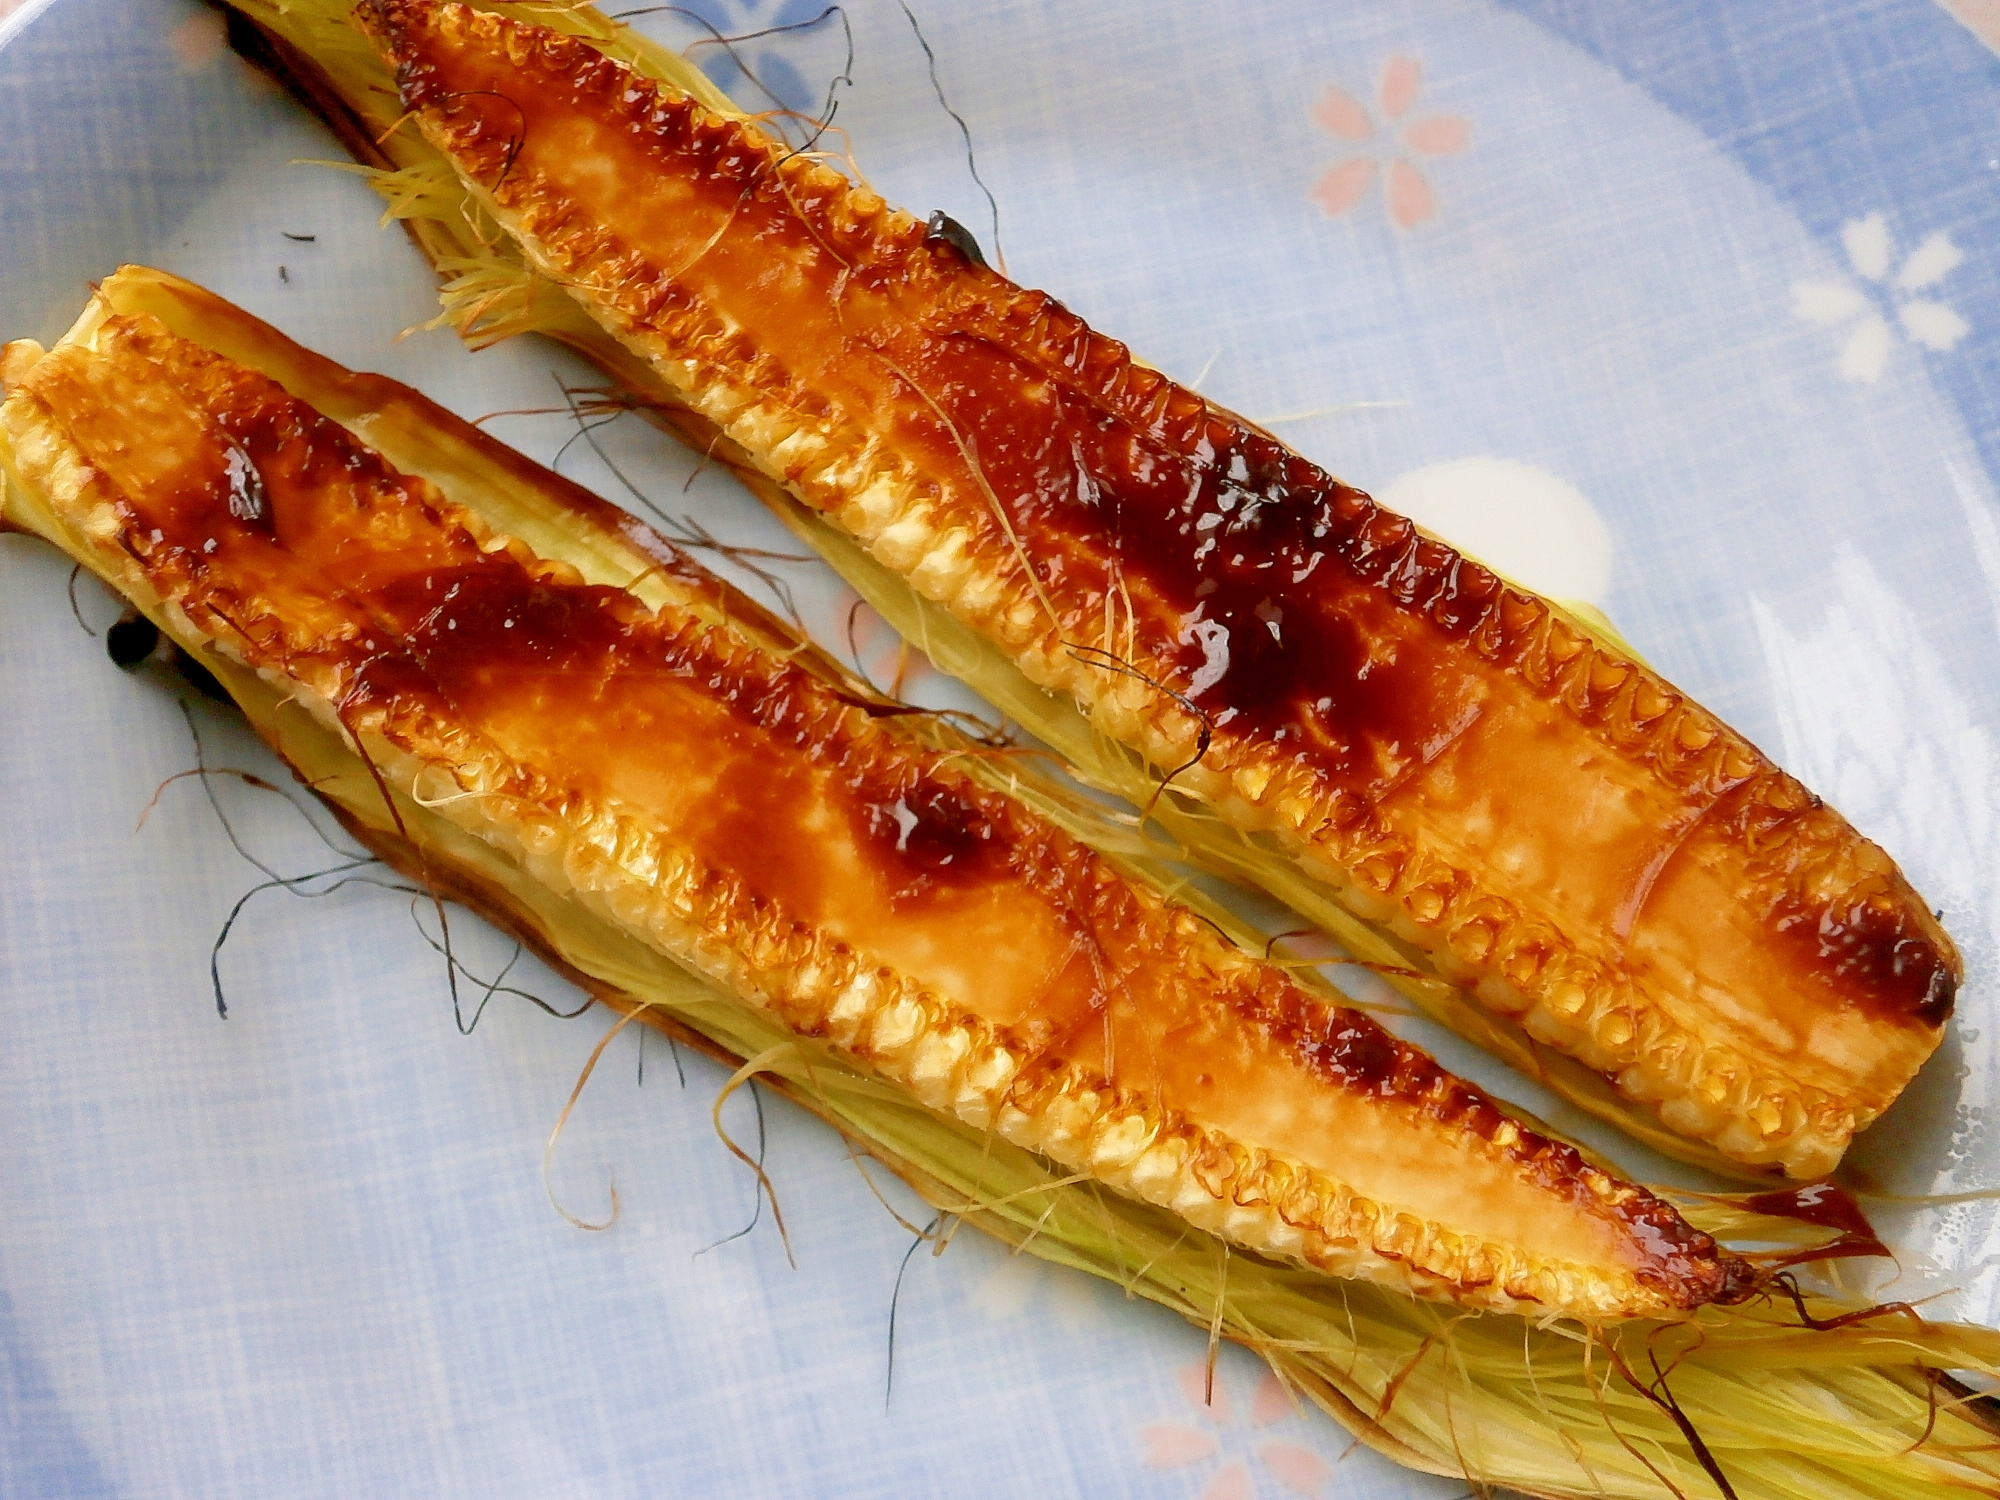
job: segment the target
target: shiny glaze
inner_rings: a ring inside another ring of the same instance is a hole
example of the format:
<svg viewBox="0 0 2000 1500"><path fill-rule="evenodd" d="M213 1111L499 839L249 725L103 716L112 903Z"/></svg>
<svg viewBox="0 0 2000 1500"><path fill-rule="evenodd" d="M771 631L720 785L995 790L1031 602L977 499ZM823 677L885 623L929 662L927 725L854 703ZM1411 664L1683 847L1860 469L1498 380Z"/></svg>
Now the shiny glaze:
<svg viewBox="0 0 2000 1500"><path fill-rule="evenodd" d="M502 750L521 769L506 791L554 810L609 800L634 812L760 904L925 980L1013 1038L1036 1070L1079 1065L1181 1117L1326 1170L1365 1193L1385 1170L1386 1201L1450 1223L1476 1202L1478 1233L1587 1265L1615 1264L1680 1306L1741 1291L1742 1268L1651 1196L1596 1174L1571 1149L1510 1125L1491 1101L1358 1013L1322 1002L1215 939L1202 924L1130 886L1087 849L895 735L894 724L806 671L674 610L651 611L628 592L589 584L509 543L484 537L427 482L404 474L270 382L133 318L103 326L96 356L66 348L36 366L31 387L115 493L120 542L159 591L253 662L329 683L343 719L393 735L469 736ZM1430 1142L1414 1180L1393 1170L1413 1152L1412 1130Z"/></svg>
<svg viewBox="0 0 2000 1500"><path fill-rule="evenodd" d="M802 670L738 652L691 620L657 618L627 592L554 578L508 549L489 551L456 521L428 482L400 475L336 424L236 371L136 325L113 324L104 341L155 362L204 403L200 412L153 412L154 440L136 438L131 415L149 374L125 359L43 369L39 388L61 408L94 464L145 500L130 524L130 545L155 575L193 585L227 632L260 612L260 598L283 597L289 630L282 642L253 630L297 672L311 666L337 673L341 714L420 703L443 719L475 723L519 762L563 765L562 797L622 799L666 811L685 845L744 882L753 899L773 900L811 924L865 930L850 913L874 887L886 917L909 916L902 932L873 930L872 941L930 978L954 978L930 923L947 919L998 933L1005 896L1023 897L1015 942L1035 948L1037 904L1046 912L1039 937L1057 979L1067 971L1070 936L1060 913L1002 885L999 850L981 810L952 786L925 786L911 765L883 765L847 733L847 709ZM246 460L267 500L254 519L240 510ZM800 859L798 850L834 841L846 860Z"/></svg>
<svg viewBox="0 0 2000 1500"><path fill-rule="evenodd" d="M1891 865L1857 885L1815 879L1820 848L1861 843L1833 813L1643 668L1591 643L1547 608L1246 424L1145 368L1043 294L1022 292L866 194L789 164L769 142L621 70L580 45L523 27L496 32L504 46L460 45L451 9L387 0L369 22L395 49L405 104L431 113L461 165L503 205L579 225L590 252L564 271L606 298L632 328L696 327L704 357L816 421L879 439L995 569L1026 569L1068 647L1110 650L1192 706L1212 734L1211 766L1275 765L1320 811L1302 836L1338 852L1349 833L1437 857L1444 893L1489 890L1679 1016L1723 1029L1745 1056L1782 1058L1796 1076L1874 1111L1905 1081L1951 1008L1958 967L1947 940ZM800 498L832 508L840 499L799 478Z"/></svg>
<svg viewBox="0 0 2000 1500"><path fill-rule="evenodd" d="M1729 946L1778 991L1802 974L1821 1001L1933 1029L1950 1013L1953 967L1904 902L1889 897L1823 903L1791 890L1749 913L1754 931L1730 933L1743 909L1705 877L1704 859L1743 847L1726 808L1773 774L1753 764L1677 785L1618 763L1598 741L1537 745L1540 699L1528 657L1547 641L1548 615L1525 595L1246 425L1201 406L1147 372L1130 371L1109 399L1067 362L1036 356L1040 338L1002 346L995 329L930 337L905 363L958 431L950 452L934 442L930 461L949 465L960 442L975 452L983 480L1004 503L1044 586L1057 595L1071 640L1115 591L1137 611L1145 667L1196 705L1218 742L1255 746L1283 761L1325 800L1328 824L1374 816L1389 830L1412 828L1466 784L1497 789L1486 847L1467 848L1468 861L1539 847L1563 868L1509 894L1572 930L1615 933L1627 962L1654 959L1659 938ZM1781 965L1759 961L1758 943L1789 951ZM1613 693L1585 694L1586 723ZM1024 400L996 403L992 391L1022 388ZM1067 319L1053 304L1039 318Z"/></svg>
<svg viewBox="0 0 2000 1500"><path fill-rule="evenodd" d="M1838 1185L1828 1182L1753 1195L1741 1201L1741 1207L1749 1212L1779 1217L1837 1231L1837 1237L1825 1245L1783 1257L1780 1264L1793 1265L1828 1259L1859 1258L1894 1258L1852 1195Z"/></svg>
<svg viewBox="0 0 2000 1500"><path fill-rule="evenodd" d="M1784 940L1845 992L1875 997L1886 1007L1892 1003L1926 1026L1941 1026L1953 1011L1956 987L1953 974L1943 962L1935 944L1912 930L1904 908L1892 892L1877 889L1853 893L1840 901L1819 904L1792 896L1774 905L1772 927Z"/></svg>

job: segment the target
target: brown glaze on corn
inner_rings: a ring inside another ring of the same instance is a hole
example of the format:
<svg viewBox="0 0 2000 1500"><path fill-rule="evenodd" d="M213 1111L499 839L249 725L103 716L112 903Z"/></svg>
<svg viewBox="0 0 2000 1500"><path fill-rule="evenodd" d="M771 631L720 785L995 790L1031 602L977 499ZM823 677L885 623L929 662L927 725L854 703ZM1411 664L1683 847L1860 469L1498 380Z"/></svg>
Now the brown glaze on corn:
<svg viewBox="0 0 2000 1500"><path fill-rule="evenodd" d="M822 676L673 601L658 606L534 555L266 378L136 316L106 315L51 352L10 346L0 447L75 544L182 637L251 666L358 747L379 777L515 857L542 882L948 1111L1258 1251L1467 1303L1595 1317L1668 1314L1748 1289L1748 1271L1645 1191L1593 1169L1356 1012L1324 1003L1019 804L979 783ZM665 551L672 588L713 601L721 585Z"/></svg>
<svg viewBox="0 0 2000 1500"><path fill-rule="evenodd" d="M1240 828L1271 837L1361 916L1388 924L1494 1009L1605 1074L1675 1128L1747 1162L1817 1175L1893 1100L1938 1042L1960 973L1952 944L1887 856L1732 731L1651 672L1250 426L1144 367L1043 294L1020 290L835 172L551 32L431 0L379 0L357 13L397 67L406 106L530 256L765 471L1006 652L1036 683L1070 692L1100 728L1162 768L1189 766L1175 780Z"/></svg>

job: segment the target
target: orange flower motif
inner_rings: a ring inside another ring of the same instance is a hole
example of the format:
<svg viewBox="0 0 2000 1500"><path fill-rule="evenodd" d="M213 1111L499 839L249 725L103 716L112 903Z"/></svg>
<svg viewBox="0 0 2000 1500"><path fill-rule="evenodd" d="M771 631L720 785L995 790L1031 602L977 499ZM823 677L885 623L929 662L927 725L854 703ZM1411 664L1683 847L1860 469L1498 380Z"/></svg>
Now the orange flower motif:
<svg viewBox="0 0 2000 1500"><path fill-rule="evenodd" d="M1430 114L1402 123L1421 90L1421 65L1416 58L1395 54L1384 64L1376 96L1383 125L1380 133L1368 108L1344 90L1329 86L1312 108L1313 119L1337 139L1357 144L1377 143L1375 151L1347 157L1326 171L1315 184L1311 194L1329 216L1347 212L1361 201L1381 169L1387 211L1398 226L1407 231L1435 216L1436 202L1428 180L1413 158L1447 156L1467 149L1472 124L1465 117L1449 114Z"/></svg>
<svg viewBox="0 0 2000 1500"><path fill-rule="evenodd" d="M1254 1471L1260 1468L1285 1491L1306 1500L1321 1500L1334 1471L1330 1463L1312 1449L1286 1441L1260 1441L1239 1430L1225 1377L1218 1372L1211 1386L1206 1360L1177 1370L1177 1382L1184 1397L1206 1420L1202 1427L1172 1421L1150 1424L1140 1430L1145 1465L1156 1470L1177 1470L1221 1460L1200 1491L1199 1500L1252 1500L1258 1491ZM1266 1370L1251 1395L1249 1426L1261 1429L1299 1416L1296 1402Z"/></svg>
<svg viewBox="0 0 2000 1500"><path fill-rule="evenodd" d="M838 613L834 615L839 635L819 637L844 641L847 660L866 680L892 697L901 698L918 682L936 671L922 651L915 649L871 606L850 590L842 589Z"/></svg>

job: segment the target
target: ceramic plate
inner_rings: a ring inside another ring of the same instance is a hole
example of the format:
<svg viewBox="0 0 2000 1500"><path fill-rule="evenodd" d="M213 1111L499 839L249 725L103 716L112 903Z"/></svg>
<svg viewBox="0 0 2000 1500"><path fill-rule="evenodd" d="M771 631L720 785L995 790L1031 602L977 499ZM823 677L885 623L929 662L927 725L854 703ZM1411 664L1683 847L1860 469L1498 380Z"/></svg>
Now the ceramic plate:
<svg viewBox="0 0 2000 1500"><path fill-rule="evenodd" d="M1884 0L1858 5L1412 0L1384 3L922 4L939 83L967 126L991 209L900 6L859 0L840 115L868 177L894 202L953 213L1012 271L1337 471L1546 591L1600 603L1645 654L1885 843L1944 914L1971 973L1952 1038L1852 1161L1858 1183L1910 1195L1993 1186L1995 942L2000 932L2000 122L1990 4ZM1110 1290L960 1235L942 1257L919 1254L830 1133L778 1102L733 1097L722 1122L766 1151L797 1266L709 1120L720 1071L630 1031L615 1040L542 1178L542 1146L606 1018L556 1019L504 992L465 1037L408 898L360 884L305 900L261 883L326 868L325 818L235 781L166 780L196 762L281 774L231 717L163 675L121 673L104 655L115 604L39 542L2 538L0 564L0 1493L43 1496L866 1494L1447 1497L1462 1488L1404 1474L1282 1400L1248 1355L1224 1355L1213 1407L1199 1404L1204 1335ZM548 461L574 432L559 392L588 374L538 343L467 356L445 333L401 333L431 316L431 279L361 181L320 164L341 153L289 100L225 50L219 15L188 0L55 0L0 22L0 335L57 336L97 275L138 259L196 278L344 363L390 372L474 417L501 435ZM1990 1321L2000 1300L1993 1213L1976 1204L1885 1212L1907 1296L1953 1287L1944 1310ZM746 494L631 423L600 434L646 501L733 540L786 545ZM784 103L816 107L845 53L837 20L741 44L741 62ZM814 630L885 678L895 647L819 569L786 570ZM812 19L818 3L693 0L731 34ZM498 975L514 948L468 921L454 935L473 970ZM505 982L567 1010L577 996L526 958ZM564 471L636 506L582 443ZM596 1218L615 1181L622 1213L607 1233L579 1232L550 1203ZM1447 1061L1534 1105L1529 1088L1447 1045ZM666 13L645 21L679 44L701 33ZM707 52L725 86L750 89L734 62Z"/></svg>

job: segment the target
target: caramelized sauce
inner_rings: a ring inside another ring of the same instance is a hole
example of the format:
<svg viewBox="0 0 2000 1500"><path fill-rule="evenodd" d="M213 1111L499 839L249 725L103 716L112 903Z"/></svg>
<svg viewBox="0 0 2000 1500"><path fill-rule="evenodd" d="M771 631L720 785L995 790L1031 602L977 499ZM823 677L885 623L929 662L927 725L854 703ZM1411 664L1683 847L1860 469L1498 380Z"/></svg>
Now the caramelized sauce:
<svg viewBox="0 0 2000 1500"><path fill-rule="evenodd" d="M1312 1069L1328 1079L1371 1077L1404 1096L1430 1099L1438 1113L1481 1139L1492 1140L1507 1118L1493 1101L1445 1071L1428 1054L1401 1042L1356 1012L1319 1006L1288 986L1273 1007L1272 1027L1286 1036L1294 1052ZM1667 1280L1701 1280L1713 1275L1717 1247L1711 1237L1693 1228L1667 1205L1640 1191L1618 1207L1619 1221L1648 1249L1645 1262L1663 1269ZM1567 1192L1580 1208L1591 1208L1583 1160L1573 1148L1525 1132L1535 1151L1534 1168L1544 1187ZM1533 1243L1537 1230L1533 1223L1520 1226L1526 1242ZM1730 1300L1733 1291L1718 1291L1718 1300Z"/></svg>
<svg viewBox="0 0 2000 1500"><path fill-rule="evenodd" d="M115 357L85 364L68 391L50 368L42 384L95 464L114 473L130 452L146 456L130 530L148 569L197 584L207 606L226 619L247 617L252 596L280 593L295 628L277 650L340 673L340 710L425 705L449 723L473 725L519 763L553 770L559 798L617 798L661 816L688 849L805 924L831 929L950 991L981 954L955 945L961 937L1017 957L982 988L1001 1012L1092 1013L1088 976L1074 973L1070 916L1035 888L1031 858L968 786L927 777L916 763L887 763L855 738L844 707L797 667L751 654L691 621L657 617L624 591L547 578L505 549L489 551L456 523L426 481L404 477L338 427L264 382L135 325L109 325L101 340ZM142 402L125 353L158 362L193 400L163 413L157 396ZM255 520L231 503L242 486L228 459L242 453L266 500Z"/></svg>
<svg viewBox="0 0 2000 1500"><path fill-rule="evenodd" d="M1244 1140L1318 1164L1351 1182L1368 1180L1367 1160L1394 1160L1400 1152L1396 1119L1366 1105L1367 1098L1408 1100L1454 1135L1491 1142L1506 1118L1491 1100L1358 1012L1319 1003L1269 972L1244 1007L1255 1029L1219 1022L1212 1009L1195 1004L1176 1013L1148 1058L1148 1080L1164 1097L1187 1101L1189 1112ZM1563 1246L1557 1254L1621 1259L1652 1285L1703 1285L1705 1297L1735 1295L1734 1263L1719 1264L1716 1244L1656 1198L1635 1189L1620 1203L1600 1199L1582 1159L1573 1149L1524 1131L1508 1168L1498 1170L1492 1155L1458 1160L1427 1190L1479 1202L1485 1232L1523 1245ZM1312 1088L1270 1068L1272 1047L1324 1087ZM1552 1217L1545 1193L1576 1208L1576 1223ZM1537 1194L1512 1192L1506 1179L1518 1172L1536 1185ZM1594 1232L1578 1227L1594 1218L1601 1224Z"/></svg>
<svg viewBox="0 0 2000 1500"><path fill-rule="evenodd" d="M1434 757L1477 713L1479 690L1404 626L1395 585L1419 540L1405 522L1385 527L1359 497L1267 441L1238 441L1222 422L1212 419L1190 451L1167 442L987 339L948 336L924 341L906 366L954 425L1025 544L1044 583L1060 596L1073 622L1102 616L1106 596L1122 583L1139 611L1151 668L1232 738L1260 739L1296 753L1326 783L1378 799L1408 770ZM996 403L992 392L1037 385L1040 399ZM1470 625L1477 613L1453 608L1447 616Z"/></svg>
<svg viewBox="0 0 2000 1500"><path fill-rule="evenodd" d="M1955 981L1933 942L1911 930L1907 915L1893 898L1879 892L1852 893L1829 904L1810 903L1790 894L1775 906L1772 928L1803 961L1825 975L1829 985L1861 998L1879 1013L1907 1015L1926 1027L1941 1027L1949 1017L1955 1001Z"/></svg>
<svg viewBox="0 0 2000 1500"><path fill-rule="evenodd" d="M1281 974L1176 935L1175 918L1111 874L1092 853L895 739L800 668L617 590L570 581L516 548L477 539L426 481L407 477L271 383L134 320L113 320L93 357L74 351L37 369L39 389L94 466L134 481L123 499L126 546L191 615L242 632L251 661L333 671L345 715L370 707L435 714L445 727L486 737L521 766L546 806L615 797L795 923L810 925L935 986L1044 1056L1099 1069L1116 1086L1156 1090L1169 1109L1317 1166L1392 1204L1458 1224L1474 1200L1480 1230L1579 1264L1621 1264L1677 1301L1704 1300L1727 1273L1712 1244L1638 1189L1603 1202L1575 1153L1526 1132L1505 1150L1486 1150L1502 1120L1492 1103L1359 1014L1309 999ZM1437 1158L1412 1172L1410 1130L1434 1127ZM1550 1194L1578 1211L1551 1220ZM263 621L275 610L288 621L280 638Z"/></svg>
<svg viewBox="0 0 2000 1500"><path fill-rule="evenodd" d="M1893 1258L1892 1252L1882 1242L1855 1199L1846 1190L1833 1183L1818 1183L1792 1189L1774 1191L1744 1198L1740 1206L1749 1212L1785 1218L1837 1231L1837 1237L1828 1244L1784 1257L1780 1264L1793 1265L1834 1258Z"/></svg>
<svg viewBox="0 0 2000 1500"><path fill-rule="evenodd" d="M1700 784L1679 791L1585 735L1547 738L1521 678L1461 647L1476 632L1506 637L1502 583L1258 433L1205 411L1190 419L1196 436L1140 421L1071 383L1067 370L1000 349L992 339L944 336L905 356L978 466L1070 625L1104 617L1106 596L1123 585L1153 671L1203 712L1218 742L1275 748L1350 817L1372 806L1392 829L1408 821L1431 835L1454 786L1476 786L1494 803L1488 846L1464 851L1476 866L1537 865L1513 894L1576 931L1610 934L1638 957L1663 933L1718 947L1740 905L1655 899L1676 888L1659 877L1674 862L1726 853L1730 820L1703 825L1714 793ZM1935 1028L1949 1015L1953 983L1948 960L1887 896L1771 912L1760 930L1790 961L1753 964L1776 982L1769 1001L1782 1012L1787 989L1832 999L1862 1014ZM996 403L990 392L1024 388L1028 400ZM1548 753L1564 763L1533 772ZM1793 1052L1811 1024L1790 1032Z"/></svg>

